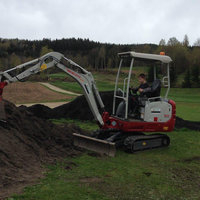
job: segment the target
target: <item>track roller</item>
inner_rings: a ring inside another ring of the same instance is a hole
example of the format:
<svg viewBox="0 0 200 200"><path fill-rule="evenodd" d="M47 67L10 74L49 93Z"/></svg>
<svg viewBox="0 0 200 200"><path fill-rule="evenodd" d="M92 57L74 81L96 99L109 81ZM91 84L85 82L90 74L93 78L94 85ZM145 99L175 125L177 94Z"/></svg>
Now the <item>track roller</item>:
<svg viewBox="0 0 200 200"><path fill-rule="evenodd" d="M132 136L128 136L124 141L124 146L127 151L130 152L134 153L134 152L146 150L156 148L165 147L169 146L170 142L170 138L167 135L163 134L153 134L151 135Z"/></svg>

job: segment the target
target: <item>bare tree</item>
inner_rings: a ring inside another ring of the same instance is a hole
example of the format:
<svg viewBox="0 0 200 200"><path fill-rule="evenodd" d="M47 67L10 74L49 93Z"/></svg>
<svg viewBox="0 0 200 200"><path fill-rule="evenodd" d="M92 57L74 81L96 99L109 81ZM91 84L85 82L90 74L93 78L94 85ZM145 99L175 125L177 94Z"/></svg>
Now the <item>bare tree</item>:
<svg viewBox="0 0 200 200"><path fill-rule="evenodd" d="M180 44L180 43L176 37L172 37L169 39L167 44L170 46L175 46L179 44Z"/></svg>
<svg viewBox="0 0 200 200"><path fill-rule="evenodd" d="M165 39L161 39L159 43L159 46L165 46L166 44Z"/></svg>
<svg viewBox="0 0 200 200"><path fill-rule="evenodd" d="M200 39L199 37L193 45L194 46L199 46L200 48Z"/></svg>

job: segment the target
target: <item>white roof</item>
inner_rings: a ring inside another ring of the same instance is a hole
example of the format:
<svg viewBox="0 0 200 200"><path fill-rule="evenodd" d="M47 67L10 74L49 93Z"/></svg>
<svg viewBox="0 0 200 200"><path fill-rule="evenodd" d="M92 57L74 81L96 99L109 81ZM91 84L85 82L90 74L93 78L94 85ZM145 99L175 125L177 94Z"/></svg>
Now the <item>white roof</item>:
<svg viewBox="0 0 200 200"><path fill-rule="evenodd" d="M169 56L163 55L151 54L143 53L139 53L132 51L128 52L126 52L118 53L118 56L121 57L132 57L136 59L137 61L137 59L146 60L159 61L164 63L168 63L172 62L172 60Z"/></svg>

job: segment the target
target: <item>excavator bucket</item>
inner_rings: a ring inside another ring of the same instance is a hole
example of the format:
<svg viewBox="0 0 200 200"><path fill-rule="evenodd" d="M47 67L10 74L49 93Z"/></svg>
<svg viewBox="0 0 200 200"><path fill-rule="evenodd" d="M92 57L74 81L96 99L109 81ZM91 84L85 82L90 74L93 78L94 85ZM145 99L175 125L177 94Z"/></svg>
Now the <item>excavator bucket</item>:
<svg viewBox="0 0 200 200"><path fill-rule="evenodd" d="M82 148L96 152L102 154L107 155L113 157L114 157L116 152L115 143L109 142L104 140L98 139L91 137L75 133L73 133L74 139L74 145Z"/></svg>

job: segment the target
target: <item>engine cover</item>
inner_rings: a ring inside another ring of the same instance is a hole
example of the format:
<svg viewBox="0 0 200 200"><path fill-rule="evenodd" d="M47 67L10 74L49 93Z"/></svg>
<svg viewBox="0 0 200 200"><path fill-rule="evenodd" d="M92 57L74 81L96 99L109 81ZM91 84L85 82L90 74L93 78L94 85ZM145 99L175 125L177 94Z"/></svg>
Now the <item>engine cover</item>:
<svg viewBox="0 0 200 200"><path fill-rule="evenodd" d="M147 102L145 106L144 119L144 121L149 122L166 122L171 118L172 114L172 105L165 101L156 101L154 102Z"/></svg>

